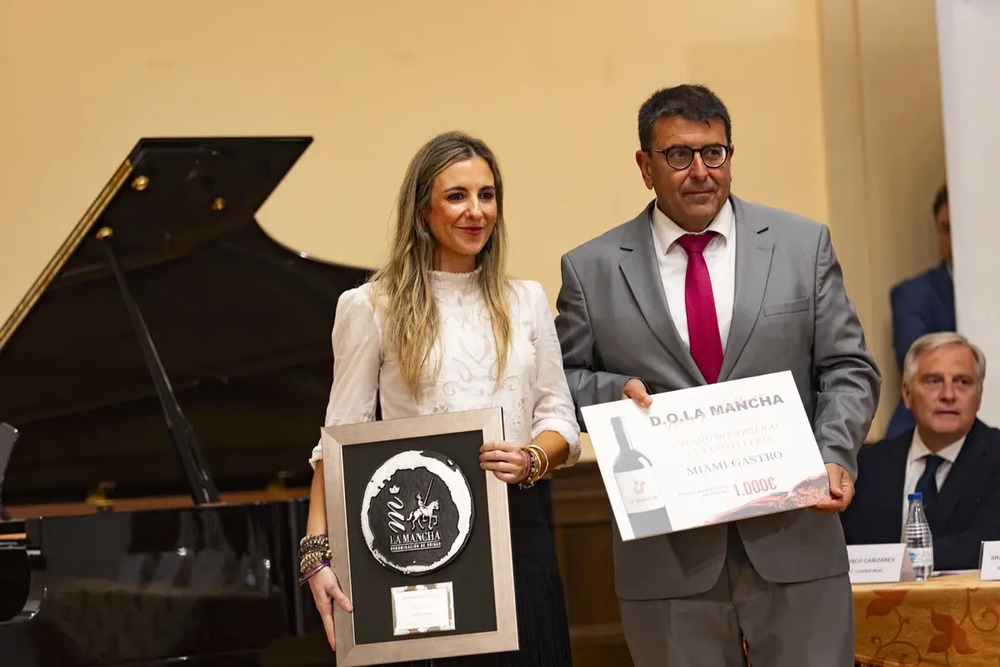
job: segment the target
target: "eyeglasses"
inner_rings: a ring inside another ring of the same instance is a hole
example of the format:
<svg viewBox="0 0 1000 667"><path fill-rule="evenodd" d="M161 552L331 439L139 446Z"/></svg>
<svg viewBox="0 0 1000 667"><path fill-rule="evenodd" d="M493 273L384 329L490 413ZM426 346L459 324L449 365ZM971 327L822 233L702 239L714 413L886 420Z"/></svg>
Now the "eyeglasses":
<svg viewBox="0 0 1000 667"><path fill-rule="evenodd" d="M686 169L693 163L695 153L700 154L704 165L708 168L719 168L725 163L729 155L730 147L719 144L711 144L698 149L682 145L676 145L660 150L651 149L650 153L659 153L663 155L668 165L676 170Z"/></svg>

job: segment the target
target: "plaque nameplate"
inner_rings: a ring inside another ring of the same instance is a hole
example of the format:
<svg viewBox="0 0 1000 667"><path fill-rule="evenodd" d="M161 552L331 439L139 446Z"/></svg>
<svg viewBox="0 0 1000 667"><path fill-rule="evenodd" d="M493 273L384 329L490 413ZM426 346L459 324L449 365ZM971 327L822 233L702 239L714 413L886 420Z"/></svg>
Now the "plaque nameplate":
<svg viewBox="0 0 1000 667"><path fill-rule="evenodd" d="M407 635L455 630L454 601L452 581L434 584L391 588L393 613L393 631L395 635Z"/></svg>

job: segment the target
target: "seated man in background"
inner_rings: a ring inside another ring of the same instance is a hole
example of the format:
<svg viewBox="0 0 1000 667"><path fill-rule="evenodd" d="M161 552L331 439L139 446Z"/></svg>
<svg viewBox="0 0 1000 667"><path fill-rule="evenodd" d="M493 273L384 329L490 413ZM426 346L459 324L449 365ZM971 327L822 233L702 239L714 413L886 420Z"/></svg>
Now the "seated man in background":
<svg viewBox="0 0 1000 667"><path fill-rule="evenodd" d="M982 398L985 358L980 349L955 332L940 332L921 336L904 356L902 392L904 402L914 415L916 426L905 434L862 447L858 457L858 475L854 500L841 516L848 545L902 542L909 493L921 492L933 538L935 570L978 569L981 541L1000 540L1000 431L976 419Z"/></svg>
<svg viewBox="0 0 1000 667"><path fill-rule="evenodd" d="M891 291L890 298L891 302L894 349L899 370L903 370L904 356L915 340L926 333L956 330L956 321L952 275L952 260L950 230L950 211L948 201L947 185L943 185L936 194L932 207L936 228L941 261L936 267L898 284ZM901 399L892 416L885 437L893 437L909 431L914 425L913 417Z"/></svg>

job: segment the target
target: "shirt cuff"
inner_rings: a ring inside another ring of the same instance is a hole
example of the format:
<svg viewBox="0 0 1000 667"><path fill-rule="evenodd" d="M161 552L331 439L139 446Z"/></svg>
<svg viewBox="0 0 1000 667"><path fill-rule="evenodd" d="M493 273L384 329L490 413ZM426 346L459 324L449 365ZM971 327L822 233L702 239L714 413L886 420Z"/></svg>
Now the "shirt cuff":
<svg viewBox="0 0 1000 667"><path fill-rule="evenodd" d="M568 447L566 460L558 466L551 468L553 470L572 466L579 460L581 453L579 430L575 425L559 418L544 418L532 426L532 441L545 431L552 431L558 433L566 440Z"/></svg>
<svg viewBox="0 0 1000 667"><path fill-rule="evenodd" d="M317 462L321 461L323 459L323 455L322 440L313 449L310 456L309 463L313 470L315 470Z"/></svg>

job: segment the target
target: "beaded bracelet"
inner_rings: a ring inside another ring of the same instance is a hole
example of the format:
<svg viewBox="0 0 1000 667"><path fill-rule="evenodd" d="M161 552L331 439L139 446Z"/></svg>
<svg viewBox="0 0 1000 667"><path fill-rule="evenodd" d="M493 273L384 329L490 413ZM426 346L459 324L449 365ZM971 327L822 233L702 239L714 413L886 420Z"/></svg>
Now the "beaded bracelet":
<svg viewBox="0 0 1000 667"><path fill-rule="evenodd" d="M332 556L329 547L329 539L327 535L307 535L301 539L299 544L300 568L300 584L306 581L317 572L323 568L329 566Z"/></svg>
<svg viewBox="0 0 1000 667"><path fill-rule="evenodd" d="M530 444L522 448L529 453L531 461L528 474L523 481L519 484L520 488L529 488L533 486L548 472L550 464L548 456L544 449L534 444ZM544 458L544 465L541 463Z"/></svg>
<svg viewBox="0 0 1000 667"><path fill-rule="evenodd" d="M548 454L546 453L544 449L539 446L534 444L528 445L529 449L536 450L539 456L544 458L544 465L538 475L539 478L543 477L548 472L550 463L549 462Z"/></svg>
<svg viewBox="0 0 1000 667"><path fill-rule="evenodd" d="M527 453L529 457L529 465L527 475L518 484L519 488L531 488L537 480L541 465L540 459L537 453L529 446L525 446L520 448Z"/></svg>
<svg viewBox="0 0 1000 667"><path fill-rule="evenodd" d="M299 580L299 584L305 584L313 576L321 570L330 566L329 561L323 561L313 568L301 576Z"/></svg>
<svg viewBox="0 0 1000 667"><path fill-rule="evenodd" d="M311 552L300 559L300 572L305 572L320 562L331 560L331 555L329 551L319 551L317 552Z"/></svg>
<svg viewBox="0 0 1000 667"><path fill-rule="evenodd" d="M313 535L308 535L300 539L299 546L300 556L311 551L327 549L329 548L329 539L327 535L323 534L315 534Z"/></svg>

